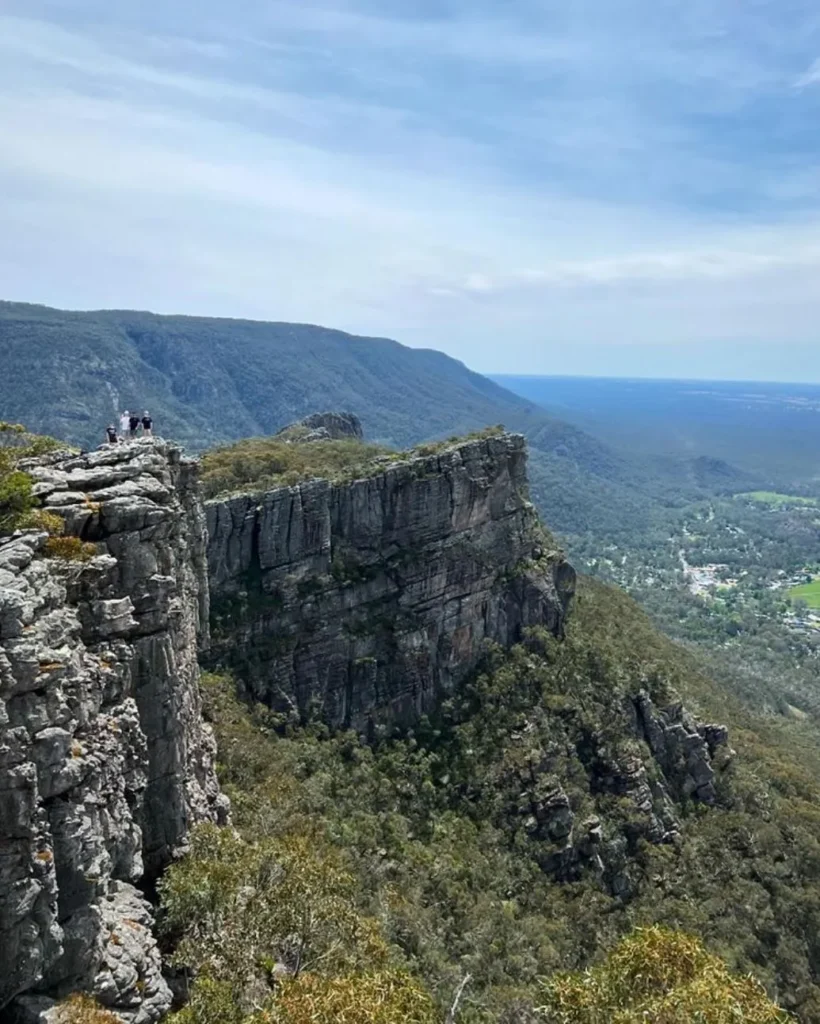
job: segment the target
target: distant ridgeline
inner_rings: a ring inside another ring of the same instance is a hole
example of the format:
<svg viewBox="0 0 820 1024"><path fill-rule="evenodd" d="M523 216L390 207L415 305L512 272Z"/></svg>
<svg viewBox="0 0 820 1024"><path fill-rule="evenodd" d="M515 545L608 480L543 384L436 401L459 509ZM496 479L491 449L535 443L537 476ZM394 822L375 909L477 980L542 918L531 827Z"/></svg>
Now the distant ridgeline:
<svg viewBox="0 0 820 1024"><path fill-rule="evenodd" d="M613 450L608 445L438 351L409 348L387 339L361 337L312 325L159 315L130 311L67 312L40 306L0 302L0 407L7 418L24 421L32 429L87 447L99 444L114 413L125 408L150 409L156 432L198 451L243 438L270 435L319 408L352 410L373 442L395 448L467 433L497 422L528 437L532 497L554 530L570 540L591 534L598 543L645 531L661 520L669 499L730 489L751 490L758 482L728 468L699 464L697 448L684 457L639 459Z"/></svg>

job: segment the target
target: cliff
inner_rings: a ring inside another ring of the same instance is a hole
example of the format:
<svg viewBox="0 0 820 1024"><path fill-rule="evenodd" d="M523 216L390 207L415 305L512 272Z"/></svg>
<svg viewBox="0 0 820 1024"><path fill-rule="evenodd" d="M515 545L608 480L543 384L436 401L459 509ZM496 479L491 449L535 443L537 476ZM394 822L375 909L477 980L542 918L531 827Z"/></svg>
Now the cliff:
<svg viewBox="0 0 820 1024"><path fill-rule="evenodd" d="M213 776L214 740L201 715L197 655L231 668L252 697L295 719L311 717L367 735L433 712L477 668L490 644L511 647L534 625L562 638L575 587L575 573L541 526L528 497L525 441L505 433L376 460L371 475L341 483L318 479L202 504L195 463L184 459L178 447L158 439L139 440L81 455L60 453L26 465L45 510L63 518L67 535L93 548L86 562L53 558L46 534L31 531L0 539L0 971L0 1003L23 1022L46 1022L51 1000L77 989L91 992L129 1024L151 1024L172 1005L153 931L153 911L141 893L182 849L191 826L201 820L226 821L227 807ZM598 720L559 713L537 698L501 732L502 752L527 745L523 776L505 767L493 789L511 785L516 813L544 871L566 881L594 872L603 890L625 900L636 889L627 842L597 796L624 798L637 810L637 834L656 845L681 838L678 805L684 797L716 802L716 776L731 758L722 726L698 724L678 702L652 690L650 677L609 685L584 663L566 700L600 708ZM498 717L531 689L539 664L535 653ZM326 419L297 431L299 442L340 425ZM528 640L533 652L546 640L541 632Z"/></svg>
<svg viewBox="0 0 820 1024"><path fill-rule="evenodd" d="M159 441L138 441L80 456L63 453L26 467L45 507L65 519L66 532L96 545L97 555L85 563L43 557L47 535L31 532L0 540L0 964L0 1007L24 991L32 1013L46 1003L30 994L87 989L134 1024L158 1020L172 1002L151 930L153 915L134 884L159 872L183 844L190 825L199 820L225 817L213 770L214 742L200 714L197 656L198 637L207 631L208 598L204 519L196 491L196 468L172 445Z"/></svg>
<svg viewBox="0 0 820 1024"><path fill-rule="evenodd" d="M207 503L208 557L212 604L212 660L232 666L252 696L274 708L303 717L316 712L329 724L366 731L375 725L410 722L433 709L476 665L487 641L510 646L529 625L542 625L560 635L574 588L575 572L559 553L552 550L528 498L525 439L517 435L504 435L457 443L438 452L392 464L368 478L340 484L319 480Z"/></svg>

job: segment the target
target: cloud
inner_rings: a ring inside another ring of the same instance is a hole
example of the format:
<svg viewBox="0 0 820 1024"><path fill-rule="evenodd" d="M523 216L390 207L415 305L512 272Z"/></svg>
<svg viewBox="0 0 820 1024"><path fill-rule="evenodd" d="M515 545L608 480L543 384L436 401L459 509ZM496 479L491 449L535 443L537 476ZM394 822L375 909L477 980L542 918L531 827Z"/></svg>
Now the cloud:
<svg viewBox="0 0 820 1024"><path fill-rule="evenodd" d="M139 5L8 0L0 20L0 222L0 270L7 296L74 306L125 305L181 311L316 321L446 349L476 367L550 370L557 353L595 344L709 345L726 339L811 338L820 310L816 282L820 252L820 144L815 137L816 101L805 71L820 46L817 20L807 2L759 3L745 10L723 0L660 7L645 0L566 3L513 0L504 6L454 0L445 13L401 0L375 6L363 0L239 0L229 10L211 0L192 6L148 0Z"/></svg>
<svg viewBox="0 0 820 1024"><path fill-rule="evenodd" d="M808 69L795 80L794 87L799 90L815 85L820 84L820 58L817 58Z"/></svg>
<svg viewBox="0 0 820 1024"><path fill-rule="evenodd" d="M566 261L558 260L537 269L522 269L493 276L471 272L463 280L431 285L433 294L460 295L489 295L514 292L604 286L635 282L645 284L676 282L742 280L751 281L754 277L785 269L810 268L820 269L820 222L809 230L817 241L800 243L796 236L805 235L806 231L795 231L786 243L779 237L771 239L756 252L740 249L684 249L679 251L651 252L593 260Z"/></svg>

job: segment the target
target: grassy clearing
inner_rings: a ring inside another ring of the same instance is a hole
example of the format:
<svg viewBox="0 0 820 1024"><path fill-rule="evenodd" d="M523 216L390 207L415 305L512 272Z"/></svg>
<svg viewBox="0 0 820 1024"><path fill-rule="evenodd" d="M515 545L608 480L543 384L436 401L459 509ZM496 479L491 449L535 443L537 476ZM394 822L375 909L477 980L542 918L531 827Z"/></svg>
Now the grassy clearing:
<svg viewBox="0 0 820 1024"><path fill-rule="evenodd" d="M215 449L203 455L201 478L206 497L249 489L262 490L291 485L305 479L320 478L336 481L367 476L385 464L385 459L392 454L388 448L355 440L322 441L300 444L273 438L253 438Z"/></svg>
<svg viewBox="0 0 820 1024"><path fill-rule="evenodd" d="M802 584L790 589L789 595L793 601L803 599L811 608L820 610L820 579L816 579L809 583Z"/></svg>
<svg viewBox="0 0 820 1024"><path fill-rule="evenodd" d="M790 495L769 491L755 491L739 494L737 497L773 506L795 505L814 506L818 505L818 499L801 496Z"/></svg>
<svg viewBox="0 0 820 1024"><path fill-rule="evenodd" d="M384 470L389 464L432 455L460 442L496 435L504 431L498 426L461 437L455 437L398 452L386 447L351 439L297 443L278 437L252 438L208 451L201 459L201 481L206 498L245 491L261 491L294 484L307 479L327 479L333 482L344 482L368 477Z"/></svg>

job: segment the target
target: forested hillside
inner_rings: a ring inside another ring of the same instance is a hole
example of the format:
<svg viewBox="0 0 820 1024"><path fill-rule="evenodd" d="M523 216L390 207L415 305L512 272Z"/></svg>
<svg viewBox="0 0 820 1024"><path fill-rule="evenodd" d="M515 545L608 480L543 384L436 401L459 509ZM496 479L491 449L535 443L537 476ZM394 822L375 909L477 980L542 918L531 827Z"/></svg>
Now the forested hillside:
<svg viewBox="0 0 820 1024"><path fill-rule="evenodd" d="M728 467L687 458L637 459L621 453L437 351L408 348L390 340L359 337L317 326L176 316L124 311L72 312L9 302L0 303L0 407L6 420L25 422L29 428L82 445L97 445L118 409L150 409L159 434L179 440L195 451L240 438L268 434L299 418L321 409L349 410L361 417L367 441L399 448L500 423L527 436L530 445L532 494L551 527L572 542L584 537L616 541L625 534L651 531L664 521L663 506L730 487L741 476Z"/></svg>
<svg viewBox="0 0 820 1024"><path fill-rule="evenodd" d="M162 431L194 448L206 448L216 442L269 433L320 408L348 409L361 417L368 439L400 447L431 436L475 429L506 417L514 427L550 420L544 412L439 352L408 348L388 339L364 338L312 325L169 316L127 311L69 312L14 303L0 303L0 350L3 369L0 402L7 418L24 419L29 427L82 444L99 443L105 426L119 409L149 408Z"/></svg>
<svg viewBox="0 0 820 1024"><path fill-rule="evenodd" d="M695 935L735 971L751 974L806 1023L819 1020L820 875L816 807L820 797L820 759L811 737L750 714L701 674L698 663L656 632L633 602L620 592L586 579L563 644L537 631L508 654L495 650L473 682L416 729L366 745L353 733L331 735L319 722L305 724L237 703L229 678L206 680L207 704L217 732L223 785L233 801L238 836L204 828L195 837L192 857L173 870L162 886L168 933L179 943L177 959L199 969L192 1000L178 1024L249 1023L254 1004L279 1021L407 1021L407 996L423 1022L442 1021L462 980L469 978L458 1017L459 1024L584 1024L657 1020L672 1024L786 1021L766 1001L733 1002L722 969L696 970L701 954L682 940L671 957L660 941L646 960L632 947L634 977L627 969L626 946L616 956L627 975L608 996L599 974L567 977L560 972L596 963L636 926L664 926ZM646 807L637 807L625 768L638 750L624 725L624 708L647 686L661 702L676 692L703 713L729 723L735 755L719 775L716 806L708 807L678 792L676 834L653 841ZM305 980L279 991L269 967L283 957L281 935L296 930L285 955L305 958ZM379 995L385 1016L352 1005ZM568 853L567 830L574 819L575 853ZM351 1015L332 1015L344 995ZM305 903L312 907L308 923L298 912ZM681 971L692 984L675 989Z"/></svg>

